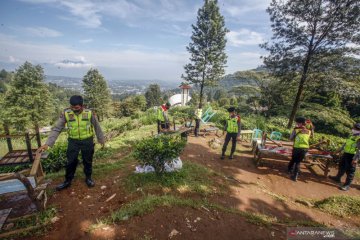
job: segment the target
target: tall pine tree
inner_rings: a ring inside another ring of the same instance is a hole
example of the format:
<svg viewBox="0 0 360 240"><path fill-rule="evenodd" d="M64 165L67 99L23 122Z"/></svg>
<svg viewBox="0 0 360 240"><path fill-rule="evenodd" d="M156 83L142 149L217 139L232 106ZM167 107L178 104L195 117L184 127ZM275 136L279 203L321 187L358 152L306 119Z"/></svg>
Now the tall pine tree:
<svg viewBox="0 0 360 240"><path fill-rule="evenodd" d="M82 84L84 91L84 99L87 106L95 111L98 116L99 120L101 121L109 114L110 110L111 95L106 82L104 78L97 69L90 69L87 73L83 78L83 84Z"/></svg>
<svg viewBox="0 0 360 240"><path fill-rule="evenodd" d="M288 128L290 128L294 119L303 96L304 89L309 81L312 79L311 75L321 72L327 72L334 68L338 68L342 66L341 61L347 54L358 53L360 40L360 1L356 0L290 0L286 1L272 0L270 7L266 10L270 14L271 24L273 32L272 43L266 43L261 46L271 53L264 58L264 63L272 72L276 77L280 77L283 81L293 83L294 80L299 84L296 96L289 119Z"/></svg>
<svg viewBox="0 0 360 240"><path fill-rule="evenodd" d="M224 18L220 13L217 0L205 0L204 4L198 11L197 21L196 25L192 25L193 30L191 40L192 40L186 50L191 54L190 63L184 66L185 72L182 76L183 79L190 83L194 84L200 88L199 104L198 108L201 109L203 105L203 100L204 88L207 86L215 85L223 75L227 57L225 52L226 40L225 36L228 31L225 26Z"/></svg>
<svg viewBox="0 0 360 240"><path fill-rule="evenodd" d="M14 124L18 130L25 130L28 124L34 125L36 126L41 123L47 122L49 117L53 112L51 109L51 96L45 83L44 82L44 73L42 68L39 64L35 66L28 62L26 62L18 68L15 73L13 79L10 83L10 89L5 94L2 104L0 113L2 122L5 124Z"/></svg>

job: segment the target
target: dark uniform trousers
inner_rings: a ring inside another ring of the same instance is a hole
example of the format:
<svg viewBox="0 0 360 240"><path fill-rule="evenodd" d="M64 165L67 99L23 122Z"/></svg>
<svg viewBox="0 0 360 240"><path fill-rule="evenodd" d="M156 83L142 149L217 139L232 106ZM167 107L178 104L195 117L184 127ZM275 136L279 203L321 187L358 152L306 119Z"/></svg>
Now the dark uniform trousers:
<svg viewBox="0 0 360 240"><path fill-rule="evenodd" d="M303 161L308 150L309 149L299 148L293 148L292 157L291 161L289 162L288 169L289 172L293 172L294 174L298 174L300 170L300 165L301 161ZM295 169L294 167L295 164Z"/></svg>
<svg viewBox="0 0 360 240"><path fill-rule="evenodd" d="M194 135L197 136L199 135L200 127L200 121L202 120L198 119L195 119L195 124Z"/></svg>
<svg viewBox="0 0 360 240"><path fill-rule="evenodd" d="M226 135L224 144L222 150L222 155L224 155L226 151L226 149L230 140L232 140L231 155L233 155L236 149L237 138L237 134L239 133L227 133Z"/></svg>
<svg viewBox="0 0 360 240"><path fill-rule="evenodd" d="M65 176L66 180L71 181L74 177L78 163L78 156L80 151L81 151L82 159L83 159L84 171L86 178L91 178L92 170L92 165L94 150L94 144L93 137L91 137L83 140L69 139L68 138L67 159L66 172Z"/></svg>
<svg viewBox="0 0 360 240"><path fill-rule="evenodd" d="M157 121L158 125L158 134L160 134L162 128L163 129L169 129L170 127L168 123L167 122L163 122L159 120Z"/></svg>
<svg viewBox="0 0 360 240"><path fill-rule="evenodd" d="M354 159L354 154L344 153L343 154L341 160L340 160L338 173L336 177L340 180L340 179L346 172L347 176L344 186L345 185L350 185L354 178L356 169L356 165L352 165L353 157Z"/></svg>

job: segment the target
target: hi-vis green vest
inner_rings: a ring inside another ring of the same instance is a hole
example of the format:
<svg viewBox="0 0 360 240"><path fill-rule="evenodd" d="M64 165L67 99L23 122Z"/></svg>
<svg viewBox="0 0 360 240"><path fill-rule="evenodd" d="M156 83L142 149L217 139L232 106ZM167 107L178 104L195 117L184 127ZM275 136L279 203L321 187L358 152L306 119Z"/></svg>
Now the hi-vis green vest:
<svg viewBox="0 0 360 240"><path fill-rule="evenodd" d="M360 136L351 136L350 138L346 140L345 146L344 148L344 152L350 154L355 154L357 149L357 142L360 140Z"/></svg>
<svg viewBox="0 0 360 240"><path fill-rule="evenodd" d="M307 129L295 129L296 136L295 137L294 144L294 148L298 148L307 149L309 148L309 141L311 133L311 131Z"/></svg>
<svg viewBox="0 0 360 240"><path fill-rule="evenodd" d="M160 106L157 111L157 120L162 121L160 122L165 122L165 119L163 113L164 111L162 106Z"/></svg>
<svg viewBox="0 0 360 240"><path fill-rule="evenodd" d="M233 117L235 118L229 118L227 121L227 130L225 130L229 133L238 133L238 117Z"/></svg>
<svg viewBox="0 0 360 240"><path fill-rule="evenodd" d="M195 111L195 115L196 119L201 119L202 115L202 109L196 109Z"/></svg>
<svg viewBox="0 0 360 240"><path fill-rule="evenodd" d="M78 115L74 113L71 109L67 109L64 114L65 115L66 123L68 130L68 137L72 139L81 140L89 138L93 136L94 135L93 128L91 121L92 114L91 110L85 109L79 114Z"/></svg>

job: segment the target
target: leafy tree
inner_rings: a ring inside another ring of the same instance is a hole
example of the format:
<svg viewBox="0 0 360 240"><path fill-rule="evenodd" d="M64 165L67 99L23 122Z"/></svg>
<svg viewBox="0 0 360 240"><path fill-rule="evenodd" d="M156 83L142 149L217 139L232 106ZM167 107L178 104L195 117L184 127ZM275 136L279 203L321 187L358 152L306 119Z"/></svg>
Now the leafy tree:
<svg viewBox="0 0 360 240"><path fill-rule="evenodd" d="M310 79L309 76L313 73L328 71L339 66L336 61L343 58L347 54L356 52L360 49L353 46L349 43L359 44L360 40L359 32L360 28L360 2L356 0L298 0L284 1L272 0L270 7L266 10L270 14L271 26L274 34L272 44L266 43L261 46L269 51L270 55L264 58L264 62L267 68L271 70L274 75L280 77L285 81L298 81L298 87L296 96L289 119L288 128L290 128L303 96L304 87Z"/></svg>
<svg viewBox="0 0 360 240"><path fill-rule="evenodd" d="M161 103L161 95L160 86L157 84L150 84L146 92L145 91L145 95L147 107L148 108L160 105Z"/></svg>
<svg viewBox="0 0 360 240"><path fill-rule="evenodd" d="M106 80L104 78L97 69L90 69L87 73L83 78L83 84L82 84L84 91L85 98L84 99L88 107L95 110L98 117L100 121L104 119L104 117L108 115L110 110L109 106L111 101L111 97L110 92L107 86Z"/></svg>
<svg viewBox="0 0 360 240"><path fill-rule="evenodd" d="M13 124L20 130L25 129L27 124L31 123L35 125L47 121L48 117L53 113L50 108L51 102L50 94L44 81L44 73L42 68L39 64L35 66L28 62L26 62L17 69L14 75L13 81L10 82L10 89L7 91L3 100L0 112L2 122L6 124Z"/></svg>
<svg viewBox="0 0 360 240"><path fill-rule="evenodd" d="M226 41L225 36L228 31L225 26L224 18L220 13L217 0L205 0L203 6L198 11L197 21L196 25L192 25L193 30L191 40L192 40L186 50L191 54L190 63L184 66L185 71L185 75L181 75L183 79L200 87L199 104L198 108L202 108L203 100L204 87L216 84L223 75L227 57L225 51Z"/></svg>
<svg viewBox="0 0 360 240"><path fill-rule="evenodd" d="M227 92L223 89L219 89L215 91L214 95L213 99L214 97L214 100L218 100L222 98L226 98L227 96Z"/></svg>

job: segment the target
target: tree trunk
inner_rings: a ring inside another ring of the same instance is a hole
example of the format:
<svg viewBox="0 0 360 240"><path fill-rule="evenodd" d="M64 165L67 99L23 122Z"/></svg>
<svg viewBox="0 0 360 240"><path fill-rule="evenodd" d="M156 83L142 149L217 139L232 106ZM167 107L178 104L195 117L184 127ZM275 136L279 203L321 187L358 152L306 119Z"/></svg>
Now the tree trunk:
<svg viewBox="0 0 360 240"><path fill-rule="evenodd" d="M307 78L308 70L310 59L311 58L310 53L307 56L303 71L299 85L296 97L289 120L287 127L289 130L292 126L292 124L295 118L295 116L299 107L300 103L300 99L302 95L305 83Z"/></svg>

